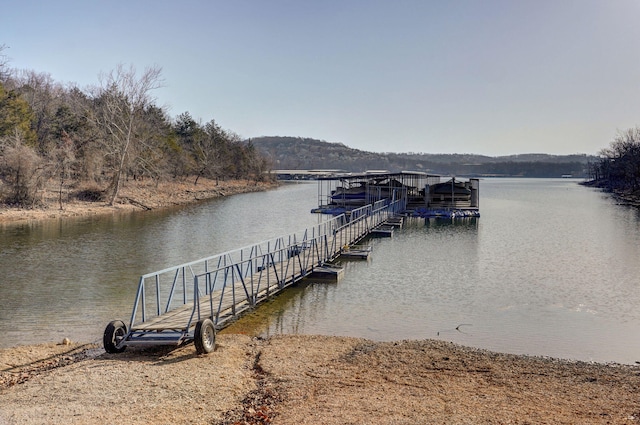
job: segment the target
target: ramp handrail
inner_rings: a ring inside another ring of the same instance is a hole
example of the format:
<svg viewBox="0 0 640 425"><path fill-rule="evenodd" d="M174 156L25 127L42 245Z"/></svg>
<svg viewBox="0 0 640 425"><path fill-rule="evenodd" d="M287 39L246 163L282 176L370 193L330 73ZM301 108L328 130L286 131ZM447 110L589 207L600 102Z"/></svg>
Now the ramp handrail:
<svg viewBox="0 0 640 425"><path fill-rule="evenodd" d="M194 298L194 319L211 318L216 326L220 327L223 323L234 318L240 305L254 307L263 299L304 277L315 267L320 266L335 257L335 252L339 251L334 237L338 232L321 234L307 235L301 240L297 240L295 244L281 245L281 247L261 256L245 259L238 263L225 265L195 276L195 289L198 294ZM209 310L205 313L200 310L202 296L209 296Z"/></svg>
<svg viewBox="0 0 640 425"><path fill-rule="evenodd" d="M212 270L220 270L231 264L243 264L242 274L246 274L263 266L269 261L281 262L286 255L286 251L305 240L320 235L328 235L333 238L334 233L348 221L345 216L341 215L299 232L244 247L146 274L140 277L129 325L129 329L135 329L137 323L143 323L147 321L193 301L194 297L194 287L192 283L196 276Z"/></svg>
<svg viewBox="0 0 640 425"><path fill-rule="evenodd" d="M392 215L401 210L402 200L391 202L381 200L372 205L367 205L351 212L350 216L340 215L305 230L226 252L143 275L140 278L129 326L130 331L150 320L191 303L193 307L191 318L186 325L187 331L195 317L201 319L200 300L201 296L210 296L210 315L218 325L221 306L227 302L227 297L232 297L231 310L235 316L235 306L238 299L253 306L263 294L269 296L272 279L276 279L280 289L302 276L311 268L335 258L345 246L357 242ZM213 304L213 294L217 291L221 295L216 310Z"/></svg>

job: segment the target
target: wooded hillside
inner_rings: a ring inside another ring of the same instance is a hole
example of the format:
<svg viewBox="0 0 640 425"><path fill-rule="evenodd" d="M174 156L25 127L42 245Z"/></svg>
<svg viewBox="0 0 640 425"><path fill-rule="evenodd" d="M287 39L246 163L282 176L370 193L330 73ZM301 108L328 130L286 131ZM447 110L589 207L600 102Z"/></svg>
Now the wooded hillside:
<svg viewBox="0 0 640 425"><path fill-rule="evenodd" d="M596 158L581 154L562 156L542 154L529 154L494 157L470 154L385 153L369 152L351 148L339 143L332 143L308 138L290 137L261 137L251 139L252 144L266 156L274 169L336 169L352 172L363 172L367 170L387 170L391 172L411 170L444 175L475 176L560 177L564 175L571 175L575 177L585 177L588 163Z"/></svg>
<svg viewBox="0 0 640 425"><path fill-rule="evenodd" d="M148 179L158 182L164 180L191 180L195 186L201 176L213 179L253 179L257 181L265 179L268 163L251 145L234 132L224 129L213 119L204 124L195 121L187 111L173 120L156 104L152 92L163 84L160 68L150 67L139 73L132 67L118 66L109 73L101 75L97 85L84 89L54 81L49 74L9 69L0 45L0 202L27 207L37 205L43 188L55 185L60 193L61 209L63 192L77 197L103 199L113 206L123 181Z"/></svg>

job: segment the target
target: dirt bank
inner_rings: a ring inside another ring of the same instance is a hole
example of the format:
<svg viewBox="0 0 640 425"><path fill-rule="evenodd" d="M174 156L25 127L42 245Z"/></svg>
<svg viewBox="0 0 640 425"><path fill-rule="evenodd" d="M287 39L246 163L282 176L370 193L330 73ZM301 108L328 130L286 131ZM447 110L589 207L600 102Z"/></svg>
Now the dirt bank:
<svg viewBox="0 0 640 425"><path fill-rule="evenodd" d="M63 217L78 217L141 210L151 210L180 205L184 205L218 197L249 192L260 191L276 187L276 183L257 182L245 180L218 181L200 178L197 185L193 185L193 179L180 181L170 181L160 182L157 186L152 180L142 181L129 181L124 183L115 206L110 206L105 202L100 201L94 202L77 200L71 192L64 192L63 197L62 210L60 206L60 196L53 186L40 194L40 206L30 209L10 207L0 204L0 223L33 220L40 220Z"/></svg>
<svg viewBox="0 0 640 425"><path fill-rule="evenodd" d="M595 364L491 353L433 340L380 343L362 339L318 336L278 336L263 340L241 335L220 333L216 351L206 356L197 356L192 345L174 349L129 350L117 355L109 355L94 346L44 345L0 350L0 424L93 424L97 423L164 424L466 424L490 423L537 424L633 424L640 423L640 367Z"/></svg>

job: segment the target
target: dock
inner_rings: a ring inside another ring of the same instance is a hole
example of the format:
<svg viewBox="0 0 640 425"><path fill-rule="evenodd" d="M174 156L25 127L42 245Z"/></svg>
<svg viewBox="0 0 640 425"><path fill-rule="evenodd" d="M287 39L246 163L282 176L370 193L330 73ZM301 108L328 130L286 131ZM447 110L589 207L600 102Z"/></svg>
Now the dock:
<svg viewBox="0 0 640 425"><path fill-rule="evenodd" d="M128 346L161 344L178 345L193 341L198 353L207 353L215 349L216 332L287 288L310 276L339 279L343 270L331 266L338 257L358 259L369 259L370 249L356 248L358 243L367 236L392 237L395 230L403 226L404 217L442 217L454 219L466 217L478 217L479 182L476 178L465 182L453 178L442 183L440 177L417 172L401 172L325 177L319 177L319 207L311 212L331 214L333 217L312 228L242 248L140 276L130 321L114 320L105 327L103 339L104 348L109 353L119 353Z"/></svg>
<svg viewBox="0 0 640 425"><path fill-rule="evenodd" d="M404 221L404 217L399 215L397 216L391 217L386 220L384 224L395 228L402 228Z"/></svg>
<svg viewBox="0 0 640 425"><path fill-rule="evenodd" d="M385 200L381 201L352 210L347 218L344 213L305 230L242 248L144 275L140 277L132 311L129 321L115 320L109 323L105 329L103 340L105 350L110 353L118 353L130 346L159 345L178 345L193 341L198 353L207 353L215 349L215 333L263 302L303 279L314 274L339 278L341 271L330 266L335 259L343 255L347 257L357 254L362 258L367 258L370 250L351 248L391 217L395 216L402 204Z"/></svg>

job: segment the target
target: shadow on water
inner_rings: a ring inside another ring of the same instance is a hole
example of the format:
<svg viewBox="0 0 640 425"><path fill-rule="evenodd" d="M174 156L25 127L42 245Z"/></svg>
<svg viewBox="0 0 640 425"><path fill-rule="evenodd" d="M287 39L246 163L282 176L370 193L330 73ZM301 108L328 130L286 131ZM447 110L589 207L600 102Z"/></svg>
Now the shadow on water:
<svg viewBox="0 0 640 425"><path fill-rule="evenodd" d="M416 224L421 224L420 221L424 220L424 226L429 229L448 228L452 228L463 231L473 230L477 231L480 218L474 217L467 217L465 218L455 218L451 219L441 218L411 219L408 223L416 222Z"/></svg>
<svg viewBox="0 0 640 425"><path fill-rule="evenodd" d="M233 333L267 337L273 334L292 333L303 333L302 325L300 321L304 314L301 310L306 301L306 297L315 296L311 294L315 285L331 285L331 283L315 283L305 280L303 280L292 286L285 291L272 298L230 325L221 331L223 333ZM292 318L292 323L288 324L287 318ZM322 298L318 299L316 297L316 301L322 303ZM299 319L297 325L295 319Z"/></svg>

